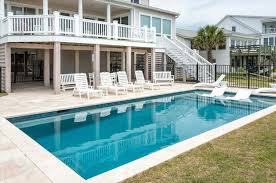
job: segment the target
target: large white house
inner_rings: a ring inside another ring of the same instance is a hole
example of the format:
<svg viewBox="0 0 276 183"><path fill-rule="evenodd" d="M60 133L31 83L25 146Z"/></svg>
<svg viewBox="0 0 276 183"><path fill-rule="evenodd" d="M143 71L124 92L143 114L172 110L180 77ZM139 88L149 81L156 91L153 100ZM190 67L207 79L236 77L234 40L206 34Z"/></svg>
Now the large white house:
<svg viewBox="0 0 276 183"><path fill-rule="evenodd" d="M176 29L175 24L178 13L150 6L149 0L68 0L64 1L48 0L0 0L0 58L1 80L2 89L8 93L14 91L14 88L25 86L25 82L33 83L36 81L44 82L45 87L53 87L55 93L60 93L60 75L70 73L94 73L95 81L95 87L99 86L99 80L100 72L116 72L122 70L126 71L129 79L134 79L134 70L143 70L146 78L150 80L152 71L162 71L168 69L167 64L168 57L172 60L177 67L182 67L186 64L211 64L206 60L190 48L176 39Z"/></svg>
<svg viewBox="0 0 276 183"><path fill-rule="evenodd" d="M266 58L259 58L257 51L255 56L246 54L244 56L240 54L236 57L235 54L231 55L231 48L244 47L251 49L250 52L259 48L256 46L265 46L269 49L274 49L273 46L276 46L276 17L256 16L230 15L227 15L221 20L217 23L217 27L223 28L226 36L226 45L222 47L214 48L213 52L213 56L214 60L218 65L223 65L244 66L247 64L252 65L263 64L259 62L262 60L266 60ZM206 51L199 52L206 58ZM232 53L238 52L242 52L245 50L234 51L232 49ZM267 52L267 57L270 52L271 51Z"/></svg>

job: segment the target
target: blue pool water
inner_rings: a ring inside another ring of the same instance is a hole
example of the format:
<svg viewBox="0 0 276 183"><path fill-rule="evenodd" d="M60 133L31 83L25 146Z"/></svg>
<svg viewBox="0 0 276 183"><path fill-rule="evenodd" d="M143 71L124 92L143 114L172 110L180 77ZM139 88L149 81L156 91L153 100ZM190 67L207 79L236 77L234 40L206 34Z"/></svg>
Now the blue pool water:
<svg viewBox="0 0 276 183"><path fill-rule="evenodd" d="M13 118L9 119L11 122L36 141L46 149L84 178L87 179L142 157L166 147L220 126L263 109L276 104L276 100L272 98L251 98L252 102L235 102L218 100L202 97L203 91L194 91L165 96L133 101L89 107L29 116Z"/></svg>

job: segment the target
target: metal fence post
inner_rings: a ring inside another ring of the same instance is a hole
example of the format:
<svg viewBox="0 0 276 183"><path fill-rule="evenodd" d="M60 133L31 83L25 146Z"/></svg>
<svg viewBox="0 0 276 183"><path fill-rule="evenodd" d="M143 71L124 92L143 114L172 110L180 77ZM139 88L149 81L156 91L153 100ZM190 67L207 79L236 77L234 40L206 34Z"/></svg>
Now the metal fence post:
<svg viewBox="0 0 276 183"><path fill-rule="evenodd" d="M215 63L215 82L217 78L217 65Z"/></svg>
<svg viewBox="0 0 276 183"><path fill-rule="evenodd" d="M248 84L247 82L248 86L248 89L250 89L250 70L248 66L247 71L247 76Z"/></svg>
<svg viewBox="0 0 276 183"><path fill-rule="evenodd" d="M198 83L199 80L199 64L197 62L196 69L196 79Z"/></svg>

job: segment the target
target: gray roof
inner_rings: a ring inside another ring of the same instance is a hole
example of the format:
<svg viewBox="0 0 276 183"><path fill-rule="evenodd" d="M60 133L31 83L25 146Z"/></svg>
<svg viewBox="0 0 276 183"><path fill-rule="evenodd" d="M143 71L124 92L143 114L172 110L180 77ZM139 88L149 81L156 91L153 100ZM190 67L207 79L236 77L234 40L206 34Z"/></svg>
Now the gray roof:
<svg viewBox="0 0 276 183"><path fill-rule="evenodd" d="M182 28L177 28L176 31L177 36L188 39L192 39L197 36L197 31L190 30L180 29Z"/></svg>

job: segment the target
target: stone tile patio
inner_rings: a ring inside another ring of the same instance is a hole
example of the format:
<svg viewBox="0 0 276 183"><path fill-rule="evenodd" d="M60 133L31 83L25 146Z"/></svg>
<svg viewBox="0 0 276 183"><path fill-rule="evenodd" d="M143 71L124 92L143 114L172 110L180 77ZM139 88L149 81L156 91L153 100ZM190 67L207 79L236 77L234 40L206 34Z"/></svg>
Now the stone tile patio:
<svg viewBox="0 0 276 183"><path fill-rule="evenodd" d="M121 95L117 96L113 95L106 96L102 98L94 98L90 100L86 98L72 97L72 91L65 92L59 95L54 95L53 90L44 88L43 86L37 86L33 88L23 87L21 86L8 96L0 97L1 108L0 109L0 183L11 183L26 182L31 183L66 182L86 182L60 161L58 160L30 138L3 118L4 117L16 116L30 114L52 111L97 104L137 98L176 92L193 89L192 85L186 84L176 84L172 87L163 87L159 90L146 90L142 93L128 93L128 95ZM235 91L238 89L232 88L228 91ZM275 106L273 110L275 111Z"/></svg>

